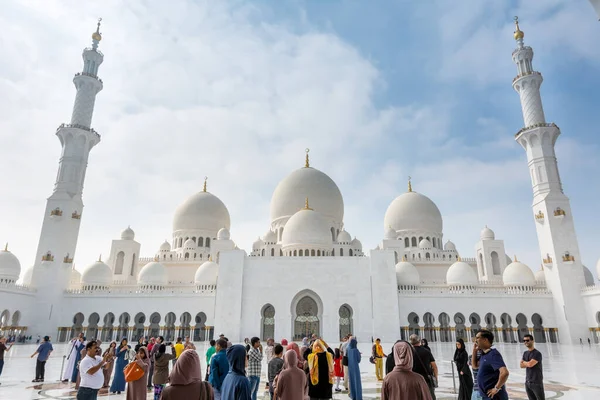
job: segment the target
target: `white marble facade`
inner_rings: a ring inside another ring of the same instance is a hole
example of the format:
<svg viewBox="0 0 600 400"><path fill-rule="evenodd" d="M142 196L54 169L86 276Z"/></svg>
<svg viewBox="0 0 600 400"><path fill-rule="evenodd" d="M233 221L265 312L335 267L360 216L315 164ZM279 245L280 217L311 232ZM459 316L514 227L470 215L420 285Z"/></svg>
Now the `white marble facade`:
<svg viewBox="0 0 600 400"><path fill-rule="evenodd" d="M527 152L534 196L533 219L538 231L542 269L535 273L526 265L507 256L503 241L486 225L472 251L458 251L451 241L444 239L442 214L433 201L408 185L408 189L390 202L383 223L382 237L377 248L368 250L344 226L344 198L330 176L310 165L308 152L299 168L282 180L274 191L266 233L259 237L249 252L237 247L230 232L235 230L224 202L206 188L190 196L175 210L171 239L141 258L142 247L130 226L113 241L109 258L90 265L81 274L72 268L83 209L81 194L89 152L101 139L90 126L95 98L103 84L96 74L104 56L97 50L102 35L96 30L92 47L83 50L84 70L73 79L78 92L72 123L60 125L57 132L63 149L56 186L47 204L35 265L22 274L19 260L7 249L0 251L0 330L5 333L48 334L61 343L80 331L107 340L126 336L134 340L141 335L174 337L189 334L202 341L222 331L235 341L252 336L298 339L313 332L335 341L349 331L366 341L375 335L387 343L416 331L431 341L453 341L458 337L468 338L484 326L497 332L500 342L513 342L532 332L538 342L578 342L580 338L600 341L600 289L589 270L581 264L569 200L563 192L554 153L554 140L561 132L555 124L546 122L539 93L542 77L532 69L533 50L522 42L524 34L516 25L515 38L517 46L512 56L519 72L512 84L522 100L525 126L515 137Z"/></svg>

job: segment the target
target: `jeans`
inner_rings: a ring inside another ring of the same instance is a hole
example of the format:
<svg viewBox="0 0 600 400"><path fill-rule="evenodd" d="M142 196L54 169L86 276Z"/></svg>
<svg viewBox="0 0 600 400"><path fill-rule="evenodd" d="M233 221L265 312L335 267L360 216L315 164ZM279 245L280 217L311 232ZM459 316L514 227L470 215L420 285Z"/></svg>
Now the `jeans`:
<svg viewBox="0 0 600 400"><path fill-rule="evenodd" d="M260 385L260 377L258 376L249 376L251 391L252 400L257 400L257 393Z"/></svg>
<svg viewBox="0 0 600 400"><path fill-rule="evenodd" d="M472 392L471 400L483 400L483 398L477 389Z"/></svg>
<svg viewBox="0 0 600 400"><path fill-rule="evenodd" d="M527 395L529 400L545 400L545 396L543 383L536 383L526 382L525 385Z"/></svg>
<svg viewBox="0 0 600 400"><path fill-rule="evenodd" d="M44 380L45 371L45 367L46 361L40 361L39 358L36 362L36 378L34 379L40 380Z"/></svg>
<svg viewBox="0 0 600 400"><path fill-rule="evenodd" d="M494 396L493 400L509 400L508 394L505 387L501 387L503 388ZM482 398L486 400L490 399L491 398L487 397L487 394L483 395L482 394Z"/></svg>
<svg viewBox="0 0 600 400"><path fill-rule="evenodd" d="M0 376L1 376L4 364L4 360L2 358L0 361Z"/></svg>
<svg viewBox="0 0 600 400"><path fill-rule="evenodd" d="M98 393L99 389L95 389L84 387L80 387L78 390L76 398L78 400L96 400L97 398Z"/></svg>

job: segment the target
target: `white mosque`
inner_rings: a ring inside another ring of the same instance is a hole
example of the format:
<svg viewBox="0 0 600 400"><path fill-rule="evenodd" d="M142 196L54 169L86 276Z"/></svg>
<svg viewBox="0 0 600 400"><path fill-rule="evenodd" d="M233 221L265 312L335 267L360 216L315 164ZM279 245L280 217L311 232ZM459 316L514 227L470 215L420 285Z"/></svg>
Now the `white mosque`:
<svg viewBox="0 0 600 400"><path fill-rule="evenodd" d="M410 187L391 202L382 221L383 236L376 249L364 249L359 239L350 235L344 224L344 201L337 184L326 174L310 165L308 152L302 167L292 172L277 185L271 200L270 223L248 252L237 247L230 233L231 223L227 205L206 187L189 197L175 210L171 239L143 258L133 230L127 227L112 243L110 256L87 267L82 274L72 268L83 210L82 191L90 150L100 142L100 135L90 127L97 93L104 87L97 74L104 57L97 47L102 38L98 28L92 35L92 47L83 51L84 68L73 80L77 90L71 123L60 125L56 132L62 147L56 184L47 204L34 265L20 278L21 264L7 248L0 252L0 332L51 335L56 343L66 341L79 332L105 340L162 335L169 339L190 334L198 342L223 331L232 341L251 336L298 339L313 332L334 341L350 332L366 341L375 335L388 343L415 332L432 341L452 341L473 336L481 327L494 330L500 342L514 342L531 332L538 342L577 342L582 338L600 342L600 289L589 270L582 265L569 200L563 192L554 147L561 130L545 119L540 93L542 75L532 68L533 49L525 44L517 20L515 33L516 47L511 56L518 69L512 85L521 99L524 125L514 137L526 152L533 191L532 218L537 230L542 268L535 273L526 265L507 256L504 243L486 226L472 252L459 252L451 241L444 239L442 214L433 201ZM272 280L283 271L294 279Z"/></svg>

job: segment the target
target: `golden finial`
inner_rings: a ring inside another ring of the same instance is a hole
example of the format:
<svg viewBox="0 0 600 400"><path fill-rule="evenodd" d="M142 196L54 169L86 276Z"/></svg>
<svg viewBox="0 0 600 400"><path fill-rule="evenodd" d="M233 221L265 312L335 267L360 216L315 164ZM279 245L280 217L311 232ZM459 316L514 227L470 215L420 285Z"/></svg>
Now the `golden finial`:
<svg viewBox="0 0 600 400"><path fill-rule="evenodd" d="M7 252L8 252L8 241L5 245L4 251Z"/></svg>
<svg viewBox="0 0 600 400"><path fill-rule="evenodd" d="M212 255L209 255L209 257L208 261L212 261Z"/></svg>
<svg viewBox="0 0 600 400"><path fill-rule="evenodd" d="M405 262L407 261L406 255L403 255L402 257L402 261Z"/></svg>
<svg viewBox="0 0 600 400"><path fill-rule="evenodd" d="M412 192L411 176L408 176L408 192Z"/></svg>
<svg viewBox="0 0 600 400"><path fill-rule="evenodd" d="M460 261L458 262L462 261L462 258L460 256L457 256L457 261Z"/></svg>
<svg viewBox="0 0 600 400"><path fill-rule="evenodd" d="M310 208L309 204L309 200L307 196L305 199L305 205L304 209L307 210L312 210L312 208Z"/></svg>
<svg viewBox="0 0 600 400"><path fill-rule="evenodd" d="M524 32L520 30L518 16L515 16L514 18L516 29L514 32L514 39L517 40L522 40L524 37Z"/></svg>
<svg viewBox="0 0 600 400"><path fill-rule="evenodd" d="M96 41L101 41L102 37L100 32L99 31L102 19L103 18L99 18L98 21L97 26L97 30L92 35L92 39Z"/></svg>
<svg viewBox="0 0 600 400"><path fill-rule="evenodd" d="M518 262L517 257L518 256L514 255L514 262Z"/></svg>
<svg viewBox="0 0 600 400"><path fill-rule="evenodd" d="M305 158L305 168L309 168L310 167L309 160L309 154L310 150L311 149L307 148L305 150L306 155Z"/></svg>
<svg viewBox="0 0 600 400"><path fill-rule="evenodd" d="M203 192L207 192L207 178L206 176L204 177Z"/></svg>
<svg viewBox="0 0 600 400"><path fill-rule="evenodd" d="M158 255L155 255L154 258L154 262L158 262L159 260L159 259Z"/></svg>

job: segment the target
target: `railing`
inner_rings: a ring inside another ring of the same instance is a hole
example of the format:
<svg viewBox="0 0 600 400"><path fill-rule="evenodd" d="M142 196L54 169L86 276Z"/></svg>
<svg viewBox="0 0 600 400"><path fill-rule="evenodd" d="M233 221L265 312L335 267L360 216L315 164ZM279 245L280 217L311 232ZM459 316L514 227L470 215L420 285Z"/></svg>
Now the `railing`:
<svg viewBox="0 0 600 400"><path fill-rule="evenodd" d="M583 294L587 294L591 295L596 294L600 294L600 285L596 284L597 285L586 286L581 288L582 295Z"/></svg>
<svg viewBox="0 0 600 400"><path fill-rule="evenodd" d="M554 123L538 123L533 125L525 127L519 130L515 135L515 137L517 137L522 133L525 131L538 127L559 127Z"/></svg>
<svg viewBox="0 0 600 400"><path fill-rule="evenodd" d="M106 296L107 294L124 295L159 294L165 295L178 294L193 294L203 296L214 296L216 292L216 285L176 285L170 285L153 288L146 287L142 288L137 285L132 285L130 284L126 286L112 286L105 288L100 288L91 290L82 288L80 289L69 289L64 291L68 295L82 295L87 296L91 295Z"/></svg>
<svg viewBox="0 0 600 400"><path fill-rule="evenodd" d="M75 128L84 130L92 133L99 137L101 136L93 129L89 127L84 126L79 124L72 124L62 123L57 129L57 133L60 129L65 128Z"/></svg>
<svg viewBox="0 0 600 400"><path fill-rule="evenodd" d="M97 49L96 49L89 47L87 48L85 48L84 51L93 51L101 55L102 57L103 55L103 53Z"/></svg>
<svg viewBox="0 0 600 400"><path fill-rule="evenodd" d="M512 82L514 83L517 80L525 76L534 75L542 76L541 75L541 73L536 71L532 71L530 72L526 72L522 74L517 75L513 80Z"/></svg>
<svg viewBox="0 0 600 400"><path fill-rule="evenodd" d="M86 76L91 77L96 79L101 83L103 83L102 79L98 78L98 76L96 75L85 72L79 72L74 75L76 76Z"/></svg>
<svg viewBox="0 0 600 400"><path fill-rule="evenodd" d="M36 291L35 289L25 285L13 283L0 283L0 290L4 289L13 291L24 292L35 293Z"/></svg>
<svg viewBox="0 0 600 400"><path fill-rule="evenodd" d="M551 296L550 290L540 285L517 287L507 287L496 285L490 285L486 287L481 287L480 285L467 287L431 286L421 286L409 289L404 288L400 289L398 294L410 296L435 295L462 295L482 296L497 295L501 296L506 294L515 295L537 296L544 297Z"/></svg>

